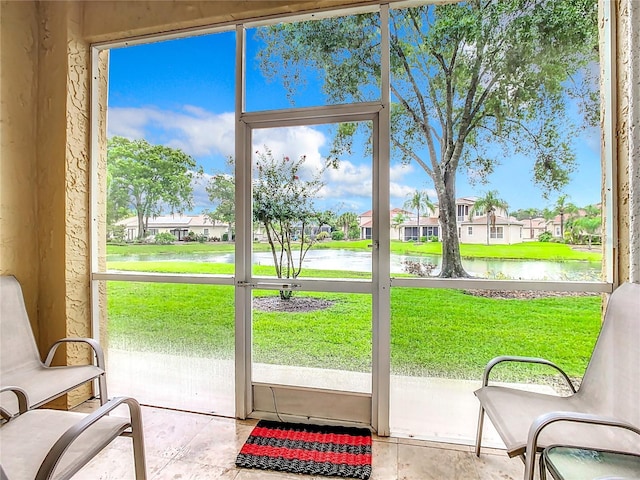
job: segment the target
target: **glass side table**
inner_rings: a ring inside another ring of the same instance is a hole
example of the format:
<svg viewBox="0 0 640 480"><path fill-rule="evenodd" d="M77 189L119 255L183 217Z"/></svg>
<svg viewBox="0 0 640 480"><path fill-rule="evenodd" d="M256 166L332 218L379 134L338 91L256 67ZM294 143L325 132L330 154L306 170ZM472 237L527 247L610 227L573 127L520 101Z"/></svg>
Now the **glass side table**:
<svg viewBox="0 0 640 480"><path fill-rule="evenodd" d="M555 480L640 480L640 455L627 454L614 452L559 446L550 446L543 451L541 465L541 478L545 479L545 469L547 469Z"/></svg>

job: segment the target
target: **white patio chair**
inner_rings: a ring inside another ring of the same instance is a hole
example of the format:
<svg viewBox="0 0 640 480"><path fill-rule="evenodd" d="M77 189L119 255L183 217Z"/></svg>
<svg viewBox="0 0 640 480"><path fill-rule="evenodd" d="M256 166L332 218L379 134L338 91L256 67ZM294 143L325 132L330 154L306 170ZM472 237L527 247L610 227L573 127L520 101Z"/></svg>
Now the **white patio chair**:
<svg viewBox="0 0 640 480"><path fill-rule="evenodd" d="M146 467L140 406L134 399L126 397L118 397L111 400L92 413L88 414L46 409L27 410L28 396L25 391L17 387L8 386L1 388L0 392L12 391L19 401L19 413L0 426L0 480L67 480L73 476L105 447L120 435L132 437L135 475L136 480L146 480ZM129 416L109 415L116 407L125 404L129 407Z"/></svg>
<svg viewBox="0 0 640 480"><path fill-rule="evenodd" d="M480 402L476 443L476 455L480 455L484 415L488 416L506 446L507 453L511 458L520 454L525 462L525 480L533 479L536 453L551 445L561 445L630 453L640 453L640 442L637 435L640 431L640 284L627 283L616 289L609 299L603 325L578 392L574 387L565 372L556 365L544 359L521 357L497 357L490 362L484 370L482 387L474 393ZM547 365L559 371L568 382L573 394L567 397L562 397L531 392L500 386L489 385L489 373L498 364L510 361L536 363Z"/></svg>
<svg viewBox="0 0 640 480"><path fill-rule="evenodd" d="M87 382L98 378L100 403L104 404L108 400L105 373L105 365L103 351L95 340L88 338L66 338L59 340L52 345L44 362L41 361L26 310L20 285L14 276L0 276L0 387L9 386L16 386L26 391L29 399L28 409L36 408ZM50 366L59 344L78 342L90 345L95 359L95 364L72 366ZM0 416L6 419L18 411L15 395L5 393L0 395Z"/></svg>

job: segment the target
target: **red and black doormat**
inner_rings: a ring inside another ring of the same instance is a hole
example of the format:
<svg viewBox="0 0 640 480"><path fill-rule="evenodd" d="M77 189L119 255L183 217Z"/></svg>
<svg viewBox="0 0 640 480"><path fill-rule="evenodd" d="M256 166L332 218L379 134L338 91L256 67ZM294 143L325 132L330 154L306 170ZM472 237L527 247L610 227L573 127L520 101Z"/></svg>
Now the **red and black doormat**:
<svg viewBox="0 0 640 480"><path fill-rule="evenodd" d="M371 474L372 445L371 432L364 428L339 427L304 424L274 422L261 420L253 430L237 457L236 466L241 467L315 475L337 476L367 480Z"/></svg>

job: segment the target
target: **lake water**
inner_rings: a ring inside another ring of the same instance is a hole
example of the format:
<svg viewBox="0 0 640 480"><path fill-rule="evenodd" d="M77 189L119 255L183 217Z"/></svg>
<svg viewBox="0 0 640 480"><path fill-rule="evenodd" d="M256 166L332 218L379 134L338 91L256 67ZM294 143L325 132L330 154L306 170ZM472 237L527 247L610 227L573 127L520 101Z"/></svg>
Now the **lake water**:
<svg viewBox="0 0 640 480"><path fill-rule="evenodd" d="M503 278L527 280L554 280L599 281L601 276L601 265L597 262L587 262L577 261L557 262L533 260L463 259L463 265L466 271L475 277L486 278ZM309 250L303 262L303 268L323 270L337 270L371 272L372 255L370 251L364 252L342 249L319 249ZM184 261L233 264L235 260L235 253L193 253L174 255L165 254L149 255L109 255L107 261ZM438 275L441 256L392 255L390 268L392 273L404 273L403 261L414 261L435 264L436 268L431 275ZM254 252L253 257L253 264L273 266L273 259L270 252Z"/></svg>

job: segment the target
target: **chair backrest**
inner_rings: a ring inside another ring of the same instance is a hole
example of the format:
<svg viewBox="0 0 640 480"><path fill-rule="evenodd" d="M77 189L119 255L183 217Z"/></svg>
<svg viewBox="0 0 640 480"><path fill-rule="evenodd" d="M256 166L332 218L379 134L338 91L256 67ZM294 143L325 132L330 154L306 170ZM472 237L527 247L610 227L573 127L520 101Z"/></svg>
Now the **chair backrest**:
<svg viewBox="0 0 640 480"><path fill-rule="evenodd" d="M587 403L595 407L603 414L612 416L626 421L637 427L640 427L640 284L625 283L616 289L609 299L602 327L578 394Z"/></svg>
<svg viewBox="0 0 640 480"><path fill-rule="evenodd" d="M41 364L40 355L33 334L25 306L20 284L14 276L0 276L0 373L7 373L15 370L36 367Z"/></svg>

